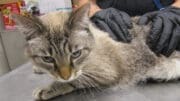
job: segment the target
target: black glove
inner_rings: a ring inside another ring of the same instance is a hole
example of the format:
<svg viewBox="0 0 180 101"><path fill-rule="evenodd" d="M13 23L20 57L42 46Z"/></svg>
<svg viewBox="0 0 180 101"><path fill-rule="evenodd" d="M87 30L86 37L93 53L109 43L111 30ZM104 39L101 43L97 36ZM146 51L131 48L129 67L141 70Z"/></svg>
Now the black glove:
<svg viewBox="0 0 180 101"><path fill-rule="evenodd" d="M102 30L108 32L112 38L118 41L129 42L130 42L132 38L128 31L128 29L132 28L132 23L129 15L124 12L118 10L113 8L107 8L109 9L105 9L98 12L91 18L91 21L95 23L97 27L98 27Z"/></svg>
<svg viewBox="0 0 180 101"><path fill-rule="evenodd" d="M152 27L150 33L147 38L147 43L152 50L153 51L157 54L162 54L166 56L170 56L173 51L178 50L180 49L180 8L170 7L169 7L162 10L148 13L142 16L139 21L139 24L142 25L149 23L151 20L152 22Z"/></svg>

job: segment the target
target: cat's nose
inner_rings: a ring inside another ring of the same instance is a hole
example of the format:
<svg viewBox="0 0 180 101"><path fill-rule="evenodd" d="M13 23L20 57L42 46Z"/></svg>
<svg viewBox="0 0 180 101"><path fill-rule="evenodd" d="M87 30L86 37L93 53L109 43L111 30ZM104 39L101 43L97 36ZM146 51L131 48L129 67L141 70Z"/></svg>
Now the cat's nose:
<svg viewBox="0 0 180 101"><path fill-rule="evenodd" d="M63 67L59 68L59 73L62 78L62 79L67 80L70 78L72 69L70 68L72 67Z"/></svg>

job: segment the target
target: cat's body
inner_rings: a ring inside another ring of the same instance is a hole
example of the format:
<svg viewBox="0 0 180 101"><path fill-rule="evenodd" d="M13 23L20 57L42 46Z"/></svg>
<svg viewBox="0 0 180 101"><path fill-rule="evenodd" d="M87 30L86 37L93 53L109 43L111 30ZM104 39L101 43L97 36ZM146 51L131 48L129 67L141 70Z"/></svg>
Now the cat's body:
<svg viewBox="0 0 180 101"><path fill-rule="evenodd" d="M69 19L66 13L57 13L46 15L42 17L40 23L39 21L32 25L37 28L34 31L31 27L23 25L25 23L19 20L27 20L27 18L16 17L21 25L25 27L23 32L34 32L29 34L25 33L27 38L28 43L26 51L28 55L35 65L51 75L57 80L55 83L42 89L37 89L34 94L35 98L43 100L49 99L56 96L61 95L72 92L77 89L95 87L99 88L104 87L118 86L123 88L125 86L134 85L139 81L148 78L163 79L167 80L174 79L180 77L180 53L174 52L172 56L168 58L162 56L160 57L156 56L148 47L145 42L145 37L149 30L149 26L139 26L134 23L134 27L130 31L134 38L131 43L124 43L115 41L110 38L107 33L101 31L94 26L89 20L86 14L87 10L85 7L72 14ZM43 31L45 27L48 33ZM35 31L37 33L34 35ZM43 27L40 25L43 24ZM40 34L45 33L47 34Z"/></svg>

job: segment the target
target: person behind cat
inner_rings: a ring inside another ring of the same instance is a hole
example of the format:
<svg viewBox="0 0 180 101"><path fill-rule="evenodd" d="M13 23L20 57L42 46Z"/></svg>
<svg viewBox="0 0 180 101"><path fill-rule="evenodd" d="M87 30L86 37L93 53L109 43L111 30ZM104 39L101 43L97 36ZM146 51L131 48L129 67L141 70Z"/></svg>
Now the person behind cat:
<svg viewBox="0 0 180 101"><path fill-rule="evenodd" d="M151 49L153 51L158 55L162 54L166 56L170 56L173 51L176 50L180 50L180 0L90 0L91 1L92 3L91 7L90 12L91 21L95 23L97 27L104 31L108 32L113 39L118 41L129 42L133 39L127 30L132 28L132 24L130 18L130 16L134 16L143 15L140 19L138 23L141 25L145 25L150 22L152 22L152 27L150 32L147 38L147 43ZM80 7L84 4L88 2L89 0L78 0L73 0L74 10L75 10Z"/></svg>

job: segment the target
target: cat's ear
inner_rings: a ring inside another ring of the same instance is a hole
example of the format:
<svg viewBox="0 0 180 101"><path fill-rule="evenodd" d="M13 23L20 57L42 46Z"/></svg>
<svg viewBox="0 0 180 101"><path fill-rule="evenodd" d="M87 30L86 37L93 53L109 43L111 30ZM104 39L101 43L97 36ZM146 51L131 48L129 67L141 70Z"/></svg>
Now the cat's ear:
<svg viewBox="0 0 180 101"><path fill-rule="evenodd" d="M78 9L74 12L72 12L68 22L68 26L70 29L74 28L78 28L82 29L83 28L87 28L89 23L89 17L90 3L88 3L86 4L80 8Z"/></svg>
<svg viewBox="0 0 180 101"><path fill-rule="evenodd" d="M36 17L31 15L24 16L16 14L13 14L11 15L17 26L17 27L21 33L22 32L24 34L27 41L39 36L42 34L43 34L43 33L45 29L43 25L40 20Z"/></svg>

